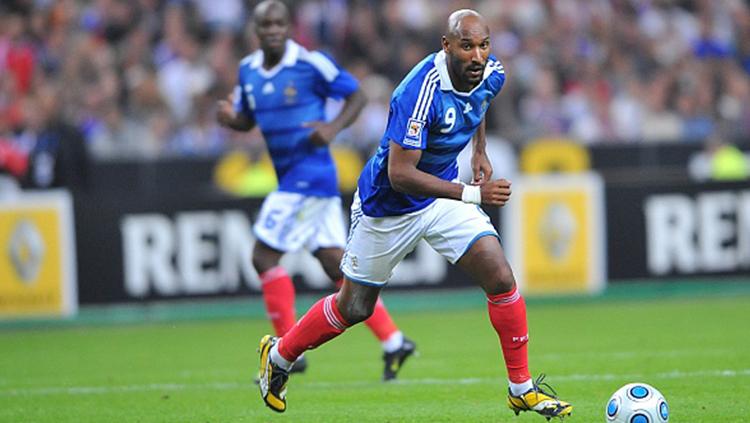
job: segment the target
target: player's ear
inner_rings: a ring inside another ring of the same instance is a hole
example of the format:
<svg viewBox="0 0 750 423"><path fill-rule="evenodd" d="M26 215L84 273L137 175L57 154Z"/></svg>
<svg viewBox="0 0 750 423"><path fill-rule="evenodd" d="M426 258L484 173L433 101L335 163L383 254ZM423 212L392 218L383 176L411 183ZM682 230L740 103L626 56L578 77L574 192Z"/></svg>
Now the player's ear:
<svg viewBox="0 0 750 423"><path fill-rule="evenodd" d="M448 53L449 51L450 42L449 42L448 38L444 35L443 34L441 41L442 47L444 52Z"/></svg>

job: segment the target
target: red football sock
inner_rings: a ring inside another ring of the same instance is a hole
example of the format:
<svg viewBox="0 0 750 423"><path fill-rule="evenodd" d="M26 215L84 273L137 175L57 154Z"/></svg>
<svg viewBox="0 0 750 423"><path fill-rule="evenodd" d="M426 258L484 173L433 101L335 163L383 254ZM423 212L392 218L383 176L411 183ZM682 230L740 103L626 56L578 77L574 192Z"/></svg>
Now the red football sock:
<svg viewBox="0 0 750 423"><path fill-rule="evenodd" d="M366 320L364 322L374 335L382 342L389 340L390 336L397 332L398 328L392 319L384 304L380 298L378 298L372 315ZM336 282L336 287L341 288L343 281L343 279Z"/></svg>
<svg viewBox="0 0 750 423"><path fill-rule="evenodd" d="M296 319L295 306L295 289L291 279L282 266L276 266L262 273L260 276L263 297L267 312L277 336L283 336L294 324Z"/></svg>
<svg viewBox="0 0 750 423"><path fill-rule="evenodd" d="M294 362L304 351L315 348L343 333L348 325L341 315L336 304L336 294L332 294L316 302L308 311L281 339L278 345L278 352L282 357L290 362Z"/></svg>
<svg viewBox="0 0 750 423"><path fill-rule="evenodd" d="M523 383L531 378L528 366L528 356L527 352L528 332L525 301L515 286L510 292L496 295L488 295L488 310L491 322L499 337L506 366L509 380L514 383Z"/></svg>

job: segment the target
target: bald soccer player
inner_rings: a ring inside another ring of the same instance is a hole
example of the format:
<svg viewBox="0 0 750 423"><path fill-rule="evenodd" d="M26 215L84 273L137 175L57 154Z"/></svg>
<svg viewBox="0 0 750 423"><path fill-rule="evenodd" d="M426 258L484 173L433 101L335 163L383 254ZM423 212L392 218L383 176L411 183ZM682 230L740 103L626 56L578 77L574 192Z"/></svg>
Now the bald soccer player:
<svg viewBox="0 0 750 423"><path fill-rule="evenodd" d="M533 411L547 418L569 416L573 406L556 398L541 377L534 381L529 371L527 351L528 335L525 301L519 292L496 230L478 205L503 206L511 196L511 183L505 179L492 180L493 170L485 152L485 114L490 102L502 88L505 78L504 67L490 52L490 32L484 20L475 10L458 10L450 16L441 51L430 55L413 68L393 93L386 130L378 149L361 174L351 211L352 224L341 267L345 277L341 292L322 298L284 337L265 336L260 343L260 392L265 403L275 411L285 412L288 370L299 355L338 336L351 326L368 318L373 312L381 289L386 285L394 267L423 239L449 261L461 267L485 291L490 321L499 337L509 381L507 404L514 412ZM458 168L456 157L471 140L473 146L472 167L475 178L470 186L457 182Z"/></svg>

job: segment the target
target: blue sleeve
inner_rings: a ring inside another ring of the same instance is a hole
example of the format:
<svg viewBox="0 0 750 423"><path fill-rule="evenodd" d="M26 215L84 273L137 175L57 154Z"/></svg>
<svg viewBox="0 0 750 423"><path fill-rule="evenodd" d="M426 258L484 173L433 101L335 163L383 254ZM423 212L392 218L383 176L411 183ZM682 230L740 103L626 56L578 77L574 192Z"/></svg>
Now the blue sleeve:
<svg viewBox="0 0 750 423"><path fill-rule="evenodd" d="M320 83L317 85L318 93L322 96L327 98L340 99L348 97L360 88L357 79L347 71L339 66L331 57L316 51L309 53L306 59L317 71L320 77Z"/></svg>
<svg viewBox="0 0 750 423"><path fill-rule="evenodd" d="M390 139L406 149L418 149L423 150L427 148L427 137L435 115L433 103L434 95L439 83L437 78L426 78L422 77L407 81L397 88L391 100L389 114L385 134Z"/></svg>
<svg viewBox="0 0 750 423"><path fill-rule="evenodd" d="M489 72L486 79L487 85L492 93L493 99L501 90L505 81L505 72L504 67L500 61L495 57L491 55L488 60L486 72Z"/></svg>
<svg viewBox="0 0 750 423"><path fill-rule="evenodd" d="M241 71L238 75L238 84L235 86L233 94L234 102L234 109L237 113L241 113L250 118L254 118L255 100L253 94L252 95L253 85L244 83Z"/></svg>

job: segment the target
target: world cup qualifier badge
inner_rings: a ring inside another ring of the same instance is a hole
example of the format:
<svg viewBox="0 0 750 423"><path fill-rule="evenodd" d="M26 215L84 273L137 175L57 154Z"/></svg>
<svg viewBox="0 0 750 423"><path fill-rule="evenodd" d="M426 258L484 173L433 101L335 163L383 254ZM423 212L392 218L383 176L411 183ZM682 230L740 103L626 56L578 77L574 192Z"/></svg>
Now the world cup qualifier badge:
<svg viewBox="0 0 750 423"><path fill-rule="evenodd" d="M406 145L417 147L421 146L421 133L425 122L414 119L409 119L406 130L406 134L403 142Z"/></svg>

